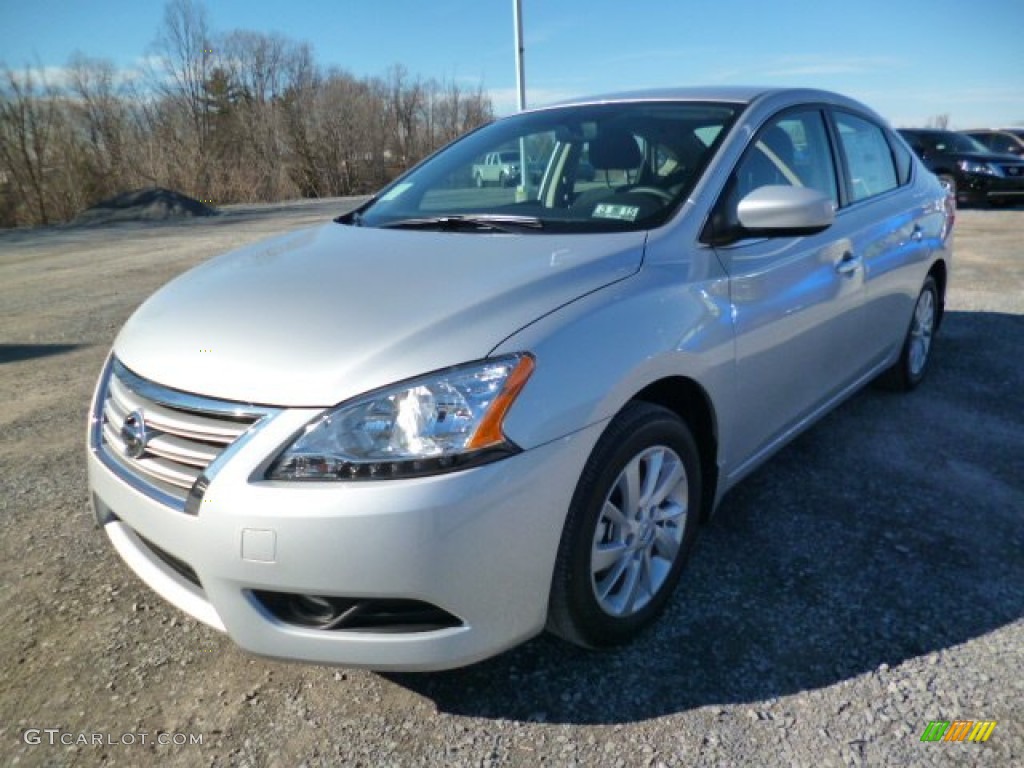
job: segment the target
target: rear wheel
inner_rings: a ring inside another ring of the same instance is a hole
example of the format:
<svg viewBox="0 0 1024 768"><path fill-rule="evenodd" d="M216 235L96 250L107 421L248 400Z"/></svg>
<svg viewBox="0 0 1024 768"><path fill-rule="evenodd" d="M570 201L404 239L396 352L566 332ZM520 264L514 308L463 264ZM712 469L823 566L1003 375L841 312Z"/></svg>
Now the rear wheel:
<svg viewBox="0 0 1024 768"><path fill-rule="evenodd" d="M879 378L879 383L888 388L903 391L909 391L917 387L924 378L931 358L933 338L938 323L939 301L938 290L934 278L929 275L924 284L915 305L909 328L906 335L899 360Z"/></svg>
<svg viewBox="0 0 1024 768"><path fill-rule="evenodd" d="M701 500L700 459L694 440L685 423L665 408L645 403L632 403L613 420L597 444L581 476L572 500L559 548L549 606L548 629L570 642L590 648L625 643L655 620L664 609L678 581L694 539Z"/></svg>

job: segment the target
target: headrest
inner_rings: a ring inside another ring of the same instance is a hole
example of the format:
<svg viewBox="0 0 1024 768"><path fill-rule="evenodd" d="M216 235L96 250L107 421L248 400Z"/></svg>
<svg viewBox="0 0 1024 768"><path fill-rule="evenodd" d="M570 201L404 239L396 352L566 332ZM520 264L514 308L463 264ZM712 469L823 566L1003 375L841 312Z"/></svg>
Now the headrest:
<svg viewBox="0 0 1024 768"><path fill-rule="evenodd" d="M630 133L622 130L605 130L589 142L589 161L594 168L600 170L630 170L639 167L644 159L635 139Z"/></svg>

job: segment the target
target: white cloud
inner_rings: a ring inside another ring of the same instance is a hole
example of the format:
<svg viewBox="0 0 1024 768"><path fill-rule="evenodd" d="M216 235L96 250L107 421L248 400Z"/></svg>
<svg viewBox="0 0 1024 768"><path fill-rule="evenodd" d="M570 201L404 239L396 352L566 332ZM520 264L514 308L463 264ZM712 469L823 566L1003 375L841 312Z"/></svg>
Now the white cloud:
<svg viewBox="0 0 1024 768"><path fill-rule="evenodd" d="M66 67L50 66L43 67L27 67L19 69L10 69L10 76L23 88L29 81L36 88L51 87L62 89L68 87L71 81L70 69Z"/></svg>
<svg viewBox="0 0 1024 768"><path fill-rule="evenodd" d="M11 75L19 85L24 86L29 79L36 89L51 88L60 91L69 91L73 88L74 76L74 66L33 66L19 69L10 69ZM111 71L115 88L138 81L146 76L140 60L140 66L125 68L114 66Z"/></svg>
<svg viewBox="0 0 1024 768"><path fill-rule="evenodd" d="M581 95L580 91L575 91L562 88L532 88L527 83L526 94L527 106L532 108L554 103ZM510 88L493 88L487 89L497 115L508 115L518 111L518 92L515 87Z"/></svg>

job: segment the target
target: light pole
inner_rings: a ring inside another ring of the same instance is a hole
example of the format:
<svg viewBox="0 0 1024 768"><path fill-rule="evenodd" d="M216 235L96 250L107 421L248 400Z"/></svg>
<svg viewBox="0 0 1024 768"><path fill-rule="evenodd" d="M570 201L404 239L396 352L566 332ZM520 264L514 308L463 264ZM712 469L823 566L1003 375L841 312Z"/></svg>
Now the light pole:
<svg viewBox="0 0 1024 768"><path fill-rule="evenodd" d="M518 99L518 111L523 112L526 107L525 90L524 57L521 0L513 0L514 8L516 79ZM515 196L517 202L526 201L529 189L526 147L524 138L520 138L519 145L520 177Z"/></svg>
<svg viewBox="0 0 1024 768"><path fill-rule="evenodd" d="M514 4L514 14L516 57L516 79L518 98L518 110L522 111L526 109L525 86L523 33L522 20L521 0L513 0Z"/></svg>

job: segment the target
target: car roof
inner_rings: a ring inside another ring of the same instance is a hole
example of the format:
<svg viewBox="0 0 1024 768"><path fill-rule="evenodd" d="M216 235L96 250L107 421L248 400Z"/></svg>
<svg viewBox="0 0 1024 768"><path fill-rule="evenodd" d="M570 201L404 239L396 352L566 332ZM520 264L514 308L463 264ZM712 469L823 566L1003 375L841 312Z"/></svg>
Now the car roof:
<svg viewBox="0 0 1024 768"><path fill-rule="evenodd" d="M749 104L757 100L768 97L790 98L794 102L821 102L846 105L866 110L865 106L852 99L830 91L805 88L785 88L762 86L704 86L648 89L617 92L567 99L528 110L535 111L560 107L597 104L651 101L694 101L727 102L739 104Z"/></svg>
<svg viewBox="0 0 1024 768"><path fill-rule="evenodd" d="M651 101L722 101L740 103L748 103L767 92L783 90L746 86L724 86L720 87L690 87L646 89L607 93L567 99L547 106L563 106L613 102Z"/></svg>

